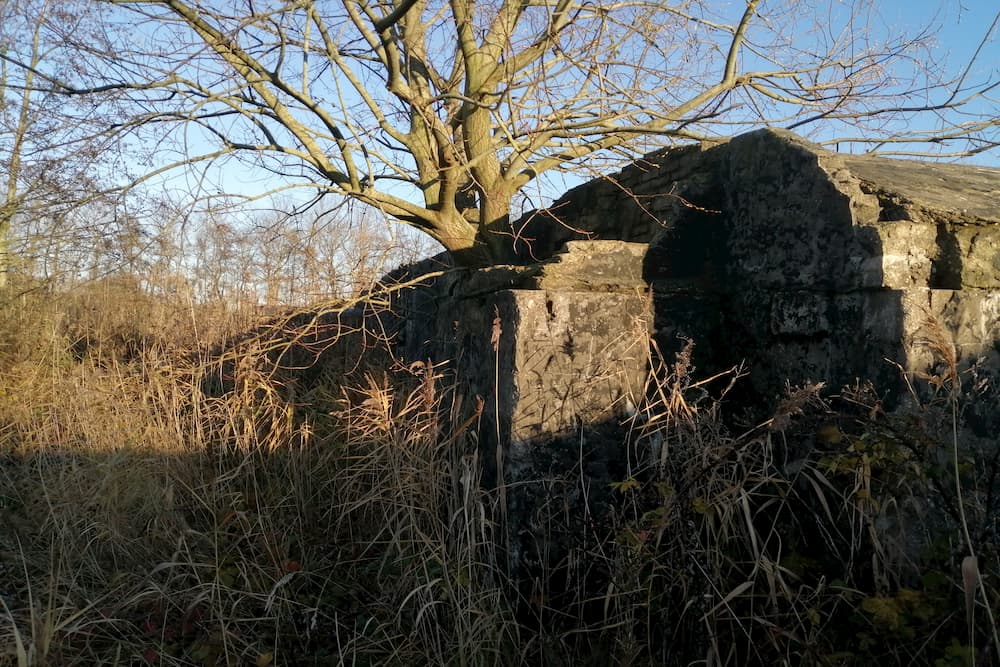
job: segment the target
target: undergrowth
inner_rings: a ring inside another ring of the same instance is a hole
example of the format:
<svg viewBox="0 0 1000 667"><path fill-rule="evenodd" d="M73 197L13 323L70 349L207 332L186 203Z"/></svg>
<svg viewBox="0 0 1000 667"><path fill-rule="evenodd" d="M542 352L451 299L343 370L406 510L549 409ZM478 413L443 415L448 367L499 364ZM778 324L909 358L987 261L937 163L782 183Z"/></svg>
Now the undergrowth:
<svg viewBox="0 0 1000 667"><path fill-rule="evenodd" d="M583 479L583 466L570 464L543 481L554 496L542 523L555 535L578 529L580 517L569 516L559 490L601 483L611 501L586 519L589 537L559 555L568 572L560 595L536 595L515 579L500 527L500 493L481 484L477 397L464 396L433 363L344 376L319 367L297 385L294 370L276 367L274 328L255 328L253 315L167 308L128 289L129 310L116 301L121 285L100 300L88 294L71 302L24 299L3 311L0 397L0 665L517 665L521 664L796 665L970 665L996 662L992 610L997 604L1000 451L992 441L958 440L954 428L966 399L956 372L907 411L886 413L874 388L858 385L832 395L820 385L792 388L769 420L745 425L726 411L726 388L741 381L741 370L699 381L690 367L690 346L674 359L656 360L647 400L620 429L624 473L610 480ZM246 330L268 331L267 341L244 341L223 388L209 381L218 368L207 356L226 338ZM301 340L310 318L300 318L286 340Z"/></svg>

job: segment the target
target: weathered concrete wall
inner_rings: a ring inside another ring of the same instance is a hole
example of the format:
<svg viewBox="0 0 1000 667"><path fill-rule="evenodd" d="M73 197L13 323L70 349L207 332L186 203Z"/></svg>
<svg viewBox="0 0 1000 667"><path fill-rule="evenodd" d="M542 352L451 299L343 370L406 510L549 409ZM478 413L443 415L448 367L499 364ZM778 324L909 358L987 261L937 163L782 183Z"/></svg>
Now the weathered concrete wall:
<svg viewBox="0 0 1000 667"><path fill-rule="evenodd" d="M977 361L997 374L1000 356L1000 170L843 155L821 149L788 132L763 129L720 144L655 153L612 176L579 186L554 204L549 212L535 213L514 225L528 236L543 238L542 224L557 215L564 224L552 226L559 241L586 233L592 238L613 238L650 243L643 274L654 294L657 336L667 349L677 334L691 336L699 344L698 358L705 371L746 360L755 392L767 398L778 394L786 382L825 381L836 388L857 378L873 380L883 390L900 397L904 388L895 361L915 375L933 370L924 324L935 318L954 336L964 367ZM532 251L544 255L550 248L537 243Z"/></svg>
<svg viewBox="0 0 1000 667"><path fill-rule="evenodd" d="M499 267L476 271L455 270L432 282L430 287L411 291L397 310L408 314L396 340L399 353L405 361L448 361L448 367L468 393L484 398L483 441L514 449L574 433L580 424L610 421L634 409L644 391L647 374L652 303L641 269L646 245L612 242L570 242L563 253L542 264L524 267Z"/></svg>
<svg viewBox="0 0 1000 667"><path fill-rule="evenodd" d="M890 407L904 400L921 377L941 371L941 361L926 343L935 322L955 341L960 371L974 367L979 385L989 389L969 414L981 435L1000 427L1000 170L847 156L825 151L788 132L766 130L743 135L725 143L655 153L616 174L573 189L547 211L535 212L514 225L534 240L532 252L547 259L540 263L475 271L453 270L419 288L395 293L378 328L389 333L401 360L445 362L470 399L479 395L485 402L480 436L486 452L499 447L502 455L488 459L488 479L505 474L491 467L494 459L515 470L532 455L535 443L576 434L582 424L618 424L639 401L647 374L647 330L667 356L693 339L695 372L703 377L743 362L751 373L739 398L767 410L788 386L823 381L832 391L860 380L873 382ZM411 270L411 274L444 267L427 265Z"/></svg>
<svg viewBox="0 0 1000 667"><path fill-rule="evenodd" d="M650 327L660 349L668 355L690 337L696 343L694 362L703 376L744 362L751 372L744 396L767 407L791 384L824 381L832 390L859 380L871 380L890 403L905 399L909 386L899 367L915 378L941 370L927 343L929 322L937 322L954 338L962 370L978 363L978 377L997 387L1000 370L1000 170L839 155L819 148L786 131L763 130L720 144L655 153L612 176L572 189L549 210L531 214L515 224L544 263L448 273L430 286L398 294L392 309L404 317L396 343L403 360L448 360L456 379L485 400L483 439L510 450L507 463L515 465L521 445L571 433L578 425L619 420L642 392L647 366L642 332ZM984 398L981 429L1000 428L1000 405Z"/></svg>
<svg viewBox="0 0 1000 667"><path fill-rule="evenodd" d="M906 398L909 385L941 368L926 343L934 320L954 339L962 370L978 363L977 378L990 388L968 414L981 435L996 434L1000 421L1000 170L881 160L828 153L787 132L761 130L717 145L656 153L614 175L573 189L549 210L531 214L513 225L539 263L474 271L453 270L421 287L396 293L383 325L403 361L443 362L472 405L476 396L484 399L479 434L486 481L506 489L512 568L529 567L558 551L551 538L531 533L545 511L557 511L581 523L601 514L611 501L608 481L625 479L627 428L627 419L648 389L650 334L667 356L688 338L695 342L695 375L703 377L745 362L751 374L738 398L750 407L771 408L787 386L822 381L834 390L859 380L871 380L890 406ZM597 483L557 485L570 472ZM589 532L567 528L566 541Z"/></svg>
<svg viewBox="0 0 1000 667"><path fill-rule="evenodd" d="M484 483L499 488L505 521L503 533L513 580L529 586L534 577L529 572L551 571L581 538L592 533L587 527L595 516L606 516L612 493L607 481L625 478L627 421L646 392L653 302L641 269L648 245L608 241L569 242L562 253L540 264L473 271L454 270L429 282L428 286L403 292L393 309L406 317L395 323L397 354L406 362L431 360L459 388L468 414L480 397L483 401L478 436ZM554 511L566 518L556 527L543 517ZM582 476L595 483L567 483Z"/></svg>

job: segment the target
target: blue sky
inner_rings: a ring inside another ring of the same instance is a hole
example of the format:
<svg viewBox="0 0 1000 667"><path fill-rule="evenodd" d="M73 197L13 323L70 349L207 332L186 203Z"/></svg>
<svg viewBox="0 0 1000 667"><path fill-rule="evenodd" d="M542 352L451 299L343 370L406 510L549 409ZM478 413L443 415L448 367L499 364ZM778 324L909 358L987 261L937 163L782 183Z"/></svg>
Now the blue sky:
<svg viewBox="0 0 1000 667"><path fill-rule="evenodd" d="M871 26L874 32L892 36L916 34L922 29L930 29L934 34L930 57L947 65L949 72L958 73L980 45L1000 10L999 0L879 0L880 25ZM229 160L225 166L209 168L208 181L227 192L259 193L275 187L274 177L266 172L254 173L243 168ZM1000 37L995 29L980 51L977 61L968 72L966 83L970 85L1000 78ZM539 205L580 181L593 177L593 172L582 170L579 176L552 177L547 184L529 185L528 192L535 195L533 205ZM170 179L171 184L181 190L208 185L198 175L178 174ZM977 102L977 111L1000 117L1000 90L990 99ZM972 158L973 163L1000 166L1000 152L995 151ZM851 2L834 0L831 11L833 15L850 11ZM934 120L930 117L920 121L924 126L907 129L932 129ZM728 5L737 9L742 5L742 0L733 0L728 3L721 2L716 6ZM815 17L803 15L802 25L812 24ZM844 146L841 150L861 150L861 148ZM995 131L993 136L1000 136L1000 131ZM296 198L307 196L288 194Z"/></svg>
<svg viewBox="0 0 1000 667"><path fill-rule="evenodd" d="M951 70L958 71L980 49L976 61L968 72L967 85L1000 79L1000 28L994 25L1000 12L1000 2L993 0L881 0L880 10L890 30L898 26L899 31L912 34L928 26L935 32L933 56L945 62ZM984 99L977 104L977 108L995 117L1000 117L1000 89L991 93L991 99ZM966 160L974 163L992 166L1000 166L1000 152L994 151ZM1000 135L1000 131L994 131L994 137Z"/></svg>

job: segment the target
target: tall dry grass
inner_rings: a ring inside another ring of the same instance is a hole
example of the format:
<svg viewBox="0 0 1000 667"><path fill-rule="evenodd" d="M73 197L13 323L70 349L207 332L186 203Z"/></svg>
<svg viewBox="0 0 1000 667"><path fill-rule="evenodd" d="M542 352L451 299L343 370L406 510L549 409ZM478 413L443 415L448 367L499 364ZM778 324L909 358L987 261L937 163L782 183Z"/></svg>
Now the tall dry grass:
<svg viewBox="0 0 1000 667"><path fill-rule="evenodd" d="M706 380L694 377L689 347L674 359L653 359L649 396L623 431L624 477L601 482L587 478L581 462L530 481L551 489L552 497L533 519L553 541L580 526L580 518L567 516L561 490L605 482L613 501L587 525L588 536L563 554L564 590L536 596L509 577L500 520L501 492L481 486L475 397L463 396L432 363L345 378L314 368L307 384L275 364L275 329L257 326L257 315L147 299L133 286L107 284L87 293L18 299L0 314L0 665L474 665L568 664L748 665L987 664L997 656L988 608L997 604L1000 453L980 442L960 445L952 435L963 396L953 381L941 401L931 396L908 414L886 415L875 392L860 386L832 397L819 386L792 388L771 419L745 425L726 413L726 393L741 371ZM220 342L248 331L268 332L265 340L244 337L222 392L213 380ZM977 571L961 566L973 545Z"/></svg>
<svg viewBox="0 0 1000 667"><path fill-rule="evenodd" d="M441 421L441 406L449 400L432 368L409 389L397 389L379 378L346 395L334 380L318 382L292 404L264 350L258 359L242 358L230 392L208 396L204 355L214 344L195 315L186 345L178 329L150 325L122 343L82 317L90 305L52 306L24 301L22 309L5 310L7 339L0 385L0 470L3 529L0 625L0 665L159 664L500 664L517 648L516 633L494 573L491 527L469 434ZM108 301L107 313L119 318L123 305ZM78 340L85 326L89 344L81 351Z"/></svg>

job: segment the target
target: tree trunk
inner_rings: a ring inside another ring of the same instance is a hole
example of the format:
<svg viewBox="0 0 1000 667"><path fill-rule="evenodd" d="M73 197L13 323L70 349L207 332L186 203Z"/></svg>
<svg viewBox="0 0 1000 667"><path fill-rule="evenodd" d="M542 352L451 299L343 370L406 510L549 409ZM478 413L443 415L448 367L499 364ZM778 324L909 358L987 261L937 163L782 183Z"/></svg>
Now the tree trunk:
<svg viewBox="0 0 1000 667"><path fill-rule="evenodd" d="M514 248L514 240L510 232L509 220L510 216L512 195L505 191L496 193L486 193L481 195L480 212L480 223L476 239L486 247L491 265L519 263Z"/></svg>
<svg viewBox="0 0 1000 667"><path fill-rule="evenodd" d="M479 207L479 224L471 222L456 210L453 215L439 219L432 234L448 251L457 266L476 268L498 265L519 263L509 229L510 197L494 197L484 199Z"/></svg>
<svg viewBox="0 0 1000 667"><path fill-rule="evenodd" d="M507 229L510 209L510 197L505 197L482 198L479 207L479 223L471 222L456 209L449 215L442 215L436 220L432 230L427 230L449 253L457 266L476 268L496 265L517 263L512 237Z"/></svg>
<svg viewBox="0 0 1000 667"><path fill-rule="evenodd" d="M0 221L0 294L6 289L8 281L8 273L10 269L9 242L8 234L9 232L9 227L4 221Z"/></svg>

